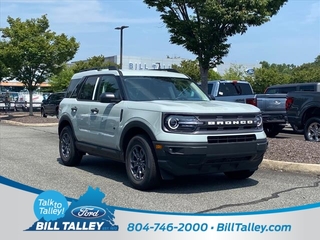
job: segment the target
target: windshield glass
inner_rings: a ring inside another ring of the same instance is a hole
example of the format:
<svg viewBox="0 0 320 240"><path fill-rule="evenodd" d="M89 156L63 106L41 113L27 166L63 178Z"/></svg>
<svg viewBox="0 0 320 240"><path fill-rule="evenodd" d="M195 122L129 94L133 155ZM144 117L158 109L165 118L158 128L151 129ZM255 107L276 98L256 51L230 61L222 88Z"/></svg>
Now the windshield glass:
<svg viewBox="0 0 320 240"><path fill-rule="evenodd" d="M193 101L209 101L209 99L201 89L193 82L187 79L180 78L158 77L147 77L135 76L133 77L124 77L124 83L126 90L128 94L129 100L136 101L166 100Z"/></svg>

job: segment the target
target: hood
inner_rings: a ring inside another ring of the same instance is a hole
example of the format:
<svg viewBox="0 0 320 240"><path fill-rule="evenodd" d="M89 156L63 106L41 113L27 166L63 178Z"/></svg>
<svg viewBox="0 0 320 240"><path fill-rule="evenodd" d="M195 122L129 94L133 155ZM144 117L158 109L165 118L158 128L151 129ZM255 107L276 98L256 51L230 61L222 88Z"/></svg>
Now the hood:
<svg viewBox="0 0 320 240"><path fill-rule="evenodd" d="M127 104L128 108L144 110L149 111L170 112L177 113L197 113L201 114L212 113L259 113L260 109L252 105L243 103L239 103L223 101L211 100L213 101L174 101L159 100L155 101L128 101Z"/></svg>

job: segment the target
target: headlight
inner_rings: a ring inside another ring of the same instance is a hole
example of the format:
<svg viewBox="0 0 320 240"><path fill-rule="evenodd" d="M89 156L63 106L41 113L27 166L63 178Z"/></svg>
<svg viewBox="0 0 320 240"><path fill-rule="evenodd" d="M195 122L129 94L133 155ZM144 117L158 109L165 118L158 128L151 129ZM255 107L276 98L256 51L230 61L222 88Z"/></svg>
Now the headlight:
<svg viewBox="0 0 320 240"><path fill-rule="evenodd" d="M201 122L194 116L173 115L172 115L169 115L164 117L164 130L168 132L191 132L196 131L197 127L202 124L204 123L202 122Z"/></svg>
<svg viewBox="0 0 320 240"><path fill-rule="evenodd" d="M257 115L255 118L255 122L257 126L258 130L259 129L261 128L262 130L263 126L263 119L261 115Z"/></svg>

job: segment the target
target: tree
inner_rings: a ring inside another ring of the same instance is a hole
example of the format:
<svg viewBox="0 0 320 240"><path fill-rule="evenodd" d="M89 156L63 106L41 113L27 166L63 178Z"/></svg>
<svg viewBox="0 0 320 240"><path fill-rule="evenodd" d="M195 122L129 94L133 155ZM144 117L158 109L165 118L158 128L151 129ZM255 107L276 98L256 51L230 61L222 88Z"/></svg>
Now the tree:
<svg viewBox="0 0 320 240"><path fill-rule="evenodd" d="M0 42L0 82L5 78L9 76L9 70L7 66L6 65L4 57L4 50L5 42L1 41Z"/></svg>
<svg viewBox="0 0 320 240"><path fill-rule="evenodd" d="M14 19L9 16L7 20L9 27L3 28L0 29L5 40L5 45L3 49L4 59L6 64L10 70L10 78L15 78L24 84L28 90L30 95L30 106L29 115L33 115L32 100L32 92L43 82L53 75L60 72L64 63L72 59L79 48L79 44L74 37L67 38L69 37L64 34L57 35L57 34L49 29L49 22L45 14L39 18L27 20L24 22L19 18Z"/></svg>
<svg viewBox="0 0 320 240"><path fill-rule="evenodd" d="M49 80L50 85L54 92L58 92L65 91L68 87L71 79L74 73L74 71L72 67L67 65L68 64L64 64L63 68L59 73L52 76Z"/></svg>
<svg viewBox="0 0 320 240"><path fill-rule="evenodd" d="M319 82L320 80L320 55L318 55L312 63L306 63L301 65L294 69L292 73L291 80L292 83L311 82Z"/></svg>
<svg viewBox="0 0 320 240"><path fill-rule="evenodd" d="M231 64L231 65L224 73L222 77L223 79L228 80L244 80L246 76L245 71L245 67L243 65Z"/></svg>
<svg viewBox="0 0 320 240"><path fill-rule="evenodd" d="M269 21L271 17L277 13L287 0L230 0L226 1L216 0L174 0L143 0L149 8L154 7L160 14L161 18L169 30L170 34L170 42L174 44L181 45L196 55L200 65L201 81L201 85L206 93L207 87L208 73L209 69L223 63L222 58L228 54L231 44L227 43L228 37L238 34L244 34L250 26L258 26Z"/></svg>
<svg viewBox="0 0 320 240"><path fill-rule="evenodd" d="M172 67L182 73L187 75L195 81L197 82L201 81L201 77L200 73L199 62L196 60L183 60L180 64L179 66L174 64ZM211 69L210 69L208 73L209 79L214 80L221 79L221 77L218 73Z"/></svg>
<svg viewBox="0 0 320 240"><path fill-rule="evenodd" d="M97 68L107 68L111 66L119 67L116 63L110 62L105 61L105 57L102 55L98 55L100 56L95 56L91 57L84 61L76 61L72 67L75 73L82 71L86 69Z"/></svg>

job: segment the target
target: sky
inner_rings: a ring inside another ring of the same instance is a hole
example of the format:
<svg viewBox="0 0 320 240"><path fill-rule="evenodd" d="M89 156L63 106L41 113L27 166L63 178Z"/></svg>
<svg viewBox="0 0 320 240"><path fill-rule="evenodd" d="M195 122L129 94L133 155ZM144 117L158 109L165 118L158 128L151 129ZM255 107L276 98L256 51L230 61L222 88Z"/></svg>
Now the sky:
<svg viewBox="0 0 320 240"><path fill-rule="evenodd" d="M49 20L51 30L59 34L64 33L70 37L74 36L80 44L80 48L72 61L84 60L90 57L100 55L111 56L120 54L120 32L114 28L125 25L130 27L123 30L123 55L128 56L148 57L155 58L177 57L193 60L197 57L181 46L170 44L170 35L167 28L160 18L160 13L153 8L149 9L142 0L4 0L0 0L0 28L7 27L7 16L23 20L40 17L46 13ZM289 0L270 21L258 27L251 27L244 35L236 35L227 39L231 46L228 55L223 58L224 63L243 64L256 64L263 60L270 63L299 65L313 61L320 53L320 0Z"/></svg>

